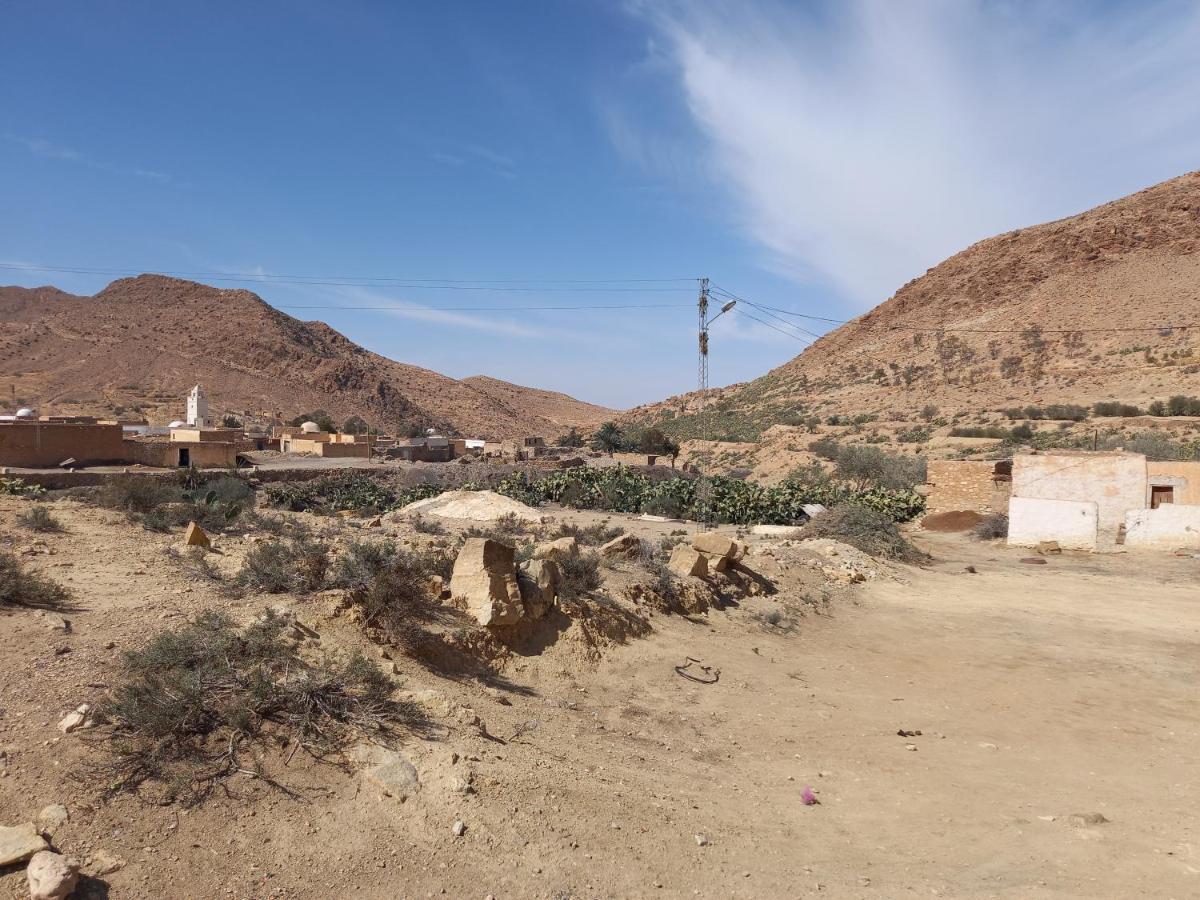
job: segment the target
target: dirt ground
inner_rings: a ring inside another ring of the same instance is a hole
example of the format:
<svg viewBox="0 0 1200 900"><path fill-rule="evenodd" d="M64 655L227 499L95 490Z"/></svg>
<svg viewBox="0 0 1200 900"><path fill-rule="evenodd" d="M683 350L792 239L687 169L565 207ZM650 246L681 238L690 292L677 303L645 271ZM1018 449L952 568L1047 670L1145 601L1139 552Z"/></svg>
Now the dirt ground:
<svg viewBox="0 0 1200 900"><path fill-rule="evenodd" d="M62 802L72 815L54 843L94 871L102 850L124 864L86 881L79 897L457 897L472 898L711 897L1190 897L1200 895L1197 652L1200 560L1160 556L1063 554L1031 566L1024 552L948 534L913 534L934 559L926 568L901 567L851 589L831 587L822 605L776 549L752 556L789 590L690 618L656 614L649 635L605 648L598 662L571 644L516 660L492 682L439 677L405 660L396 680L430 709L431 731L403 748L421 777L421 791L403 803L352 772L295 757L287 795L247 776L199 808L159 807L127 797L104 803L84 773L98 752L78 735L63 736L54 726L74 705L100 696L119 671L120 651L204 608L222 607L243 620L282 598L255 594L234 601L163 559L180 538L147 533L116 514L66 502L53 504L70 531L36 538L12 525L28 501L0 498L0 531L28 564L74 588L80 601L69 634L55 627L59 617L24 609L0 615L0 826L30 821L45 804ZM343 618L330 618L331 596L284 600L331 645L355 640ZM721 670L717 684L699 685L675 674L688 655ZM0 896L26 897L22 866L0 870ZM244 552L243 539L220 538L223 568ZM679 526L637 522L647 536ZM1109 820L1098 825L1071 819L1095 812ZM821 802L804 805L805 786Z"/></svg>

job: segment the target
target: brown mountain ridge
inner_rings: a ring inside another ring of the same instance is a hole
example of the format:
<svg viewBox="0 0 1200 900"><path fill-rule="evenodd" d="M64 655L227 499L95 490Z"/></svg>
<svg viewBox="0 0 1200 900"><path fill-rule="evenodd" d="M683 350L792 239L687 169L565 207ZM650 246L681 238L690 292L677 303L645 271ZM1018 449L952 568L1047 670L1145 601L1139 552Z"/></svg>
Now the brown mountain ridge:
<svg viewBox="0 0 1200 900"><path fill-rule="evenodd" d="M101 414L138 410L155 422L181 417L186 392L195 382L204 385L215 415L288 418L323 407L339 422L354 415L389 431L416 425L443 428L471 437L555 436L571 426L586 428L612 416L611 410L558 394L482 377L459 380L371 353L322 322L303 322L276 310L251 291L221 289L189 281L148 274L115 281L94 296L75 296L53 288L0 287L0 379L6 404L22 400L43 412Z"/></svg>
<svg viewBox="0 0 1200 900"><path fill-rule="evenodd" d="M774 424L809 415L868 415L903 420L930 403L946 414L1048 404L1090 404L1114 400L1142 405L1177 394L1200 394L1200 173L1190 173L1075 216L982 240L905 285L884 303L814 342L797 357L758 379L699 395L694 392L630 411L631 418L658 422L684 436L697 437L706 418L714 438L729 432L749 437Z"/></svg>

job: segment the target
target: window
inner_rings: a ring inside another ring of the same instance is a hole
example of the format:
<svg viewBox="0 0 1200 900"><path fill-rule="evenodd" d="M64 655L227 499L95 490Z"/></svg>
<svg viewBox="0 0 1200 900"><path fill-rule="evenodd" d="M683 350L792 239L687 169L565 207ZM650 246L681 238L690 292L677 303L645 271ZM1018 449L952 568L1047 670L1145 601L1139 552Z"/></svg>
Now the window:
<svg viewBox="0 0 1200 900"><path fill-rule="evenodd" d="M1174 486L1151 486L1150 508L1155 509L1164 504L1173 504L1174 500Z"/></svg>

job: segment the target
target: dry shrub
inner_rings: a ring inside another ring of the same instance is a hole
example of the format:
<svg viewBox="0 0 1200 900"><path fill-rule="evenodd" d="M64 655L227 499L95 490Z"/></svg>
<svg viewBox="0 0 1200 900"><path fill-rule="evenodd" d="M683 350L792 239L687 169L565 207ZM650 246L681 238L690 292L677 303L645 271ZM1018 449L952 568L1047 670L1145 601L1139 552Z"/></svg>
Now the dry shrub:
<svg viewBox="0 0 1200 900"><path fill-rule="evenodd" d="M828 538L846 543L872 556L911 562L917 562L925 558L901 533L889 515L863 506L848 503L837 505L828 511L813 518L803 526L803 538Z"/></svg>
<svg viewBox="0 0 1200 900"><path fill-rule="evenodd" d="M971 529L973 536L981 540L991 540L1007 538L1009 526L1008 515L997 513L986 517Z"/></svg>
<svg viewBox="0 0 1200 900"><path fill-rule="evenodd" d="M556 532L551 535L552 538L567 537L574 537L580 546L600 546L624 534L626 529L618 526L610 526L603 522L597 523L587 526L580 526L570 522L561 524Z"/></svg>
<svg viewBox="0 0 1200 900"><path fill-rule="evenodd" d="M327 544L300 533L287 539L265 541L253 547L247 555L235 579L239 586L271 593L306 593L323 589L330 562Z"/></svg>
<svg viewBox="0 0 1200 900"><path fill-rule="evenodd" d="M430 625L452 615L433 594L431 583L434 576L439 574L440 558L434 555L394 550L385 554L373 548L380 545L352 544L345 563L339 562L347 603L358 610L365 628L379 633L385 641L401 647L417 657L426 657L430 648Z"/></svg>
<svg viewBox="0 0 1200 900"><path fill-rule="evenodd" d="M25 512L18 514L15 520L17 525L40 533L60 533L65 531L61 521L43 505L35 505Z"/></svg>
<svg viewBox="0 0 1200 900"><path fill-rule="evenodd" d="M99 708L99 717L112 725L100 738L113 758L102 767L109 795L136 790L151 782L161 787L161 801L192 805L205 799L218 784L241 771L274 783L258 764L247 759L255 745L300 748L320 759L365 736L387 743L399 728L417 727L422 721L412 706L391 701L392 681L361 654L310 661L299 654L286 619L267 613L264 618L241 629L220 612L207 612L179 630L160 632L140 648L126 653L124 677Z"/></svg>
<svg viewBox="0 0 1200 900"><path fill-rule="evenodd" d="M71 598L70 592L63 586L36 573L25 570L17 557L10 553L0 552L0 608L8 606L20 606L47 609L62 609L67 607Z"/></svg>
<svg viewBox="0 0 1200 900"><path fill-rule="evenodd" d="M562 558L558 563L562 577L559 589L559 599L570 601L589 594L602 586L602 576L600 571L601 561L600 554L593 552L588 552Z"/></svg>

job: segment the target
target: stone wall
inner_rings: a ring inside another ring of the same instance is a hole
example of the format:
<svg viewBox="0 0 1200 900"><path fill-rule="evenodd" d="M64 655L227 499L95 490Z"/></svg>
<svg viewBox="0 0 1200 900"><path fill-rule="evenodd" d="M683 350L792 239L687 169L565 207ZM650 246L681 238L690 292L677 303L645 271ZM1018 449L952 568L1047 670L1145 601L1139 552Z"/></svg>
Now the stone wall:
<svg viewBox="0 0 1200 900"><path fill-rule="evenodd" d="M953 511L972 511L987 514L1007 512L1012 478L1002 470L1008 468L1000 463L1001 473L997 473L998 461L960 460L929 460L928 465L926 504L929 513Z"/></svg>

